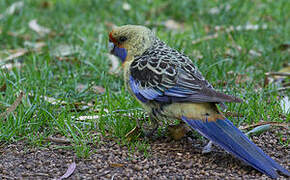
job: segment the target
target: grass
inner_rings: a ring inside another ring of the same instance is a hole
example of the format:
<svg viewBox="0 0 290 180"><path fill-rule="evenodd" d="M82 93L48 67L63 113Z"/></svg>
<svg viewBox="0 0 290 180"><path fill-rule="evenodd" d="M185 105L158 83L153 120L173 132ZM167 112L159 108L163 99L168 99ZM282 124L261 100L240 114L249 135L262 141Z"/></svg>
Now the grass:
<svg viewBox="0 0 290 180"><path fill-rule="evenodd" d="M182 51L194 60L198 51L203 57L195 62L203 74L216 88L245 99L245 104L228 104L228 110L242 114L245 118L230 118L235 124L265 121L289 122L290 118L289 113L281 117L282 111L279 100L281 93L277 93L277 87L263 87L265 72L276 71L280 70L289 59L289 53L278 48L282 43L289 42L289 11L290 5L287 0L272 1L268 0L249 1L163 1L159 0L153 1L127 1L131 7L130 11L123 10L123 1L97 1L59 0L43 1L26 0L22 9L12 15L6 16L0 20L0 51L23 48L26 36L30 42L44 41L47 46L42 49L42 53L31 52L10 61L18 61L24 64L23 68L0 69L0 87L6 83L7 87L5 91L0 92L0 113L5 111L15 100L21 90L26 94L22 101L15 111L4 118L0 119L0 142L4 144L23 140L28 143L38 146L46 146L51 144L44 139L52 135L60 135L71 139L74 150L78 156L87 157L92 151L92 145L99 141L100 135L114 138L125 144L124 135L135 126L135 118L143 118L144 114L139 104L124 89L122 76L108 74L110 63L107 56L108 24L113 23L117 25L132 24L146 25L155 30L157 35L172 47ZM234 31L227 33L220 33L218 38L192 45L192 41L214 32L215 26L245 26L246 24L267 25L267 29ZM60 60L54 56L55 49L59 49L59 45L70 45L80 47L82 53L77 53L64 60ZM28 24L31 19L36 19L39 24L52 30L52 35L41 36L29 28ZM78 84L83 84L89 87L93 85L103 86L106 90L104 94L96 93L89 88L79 91ZM171 30L162 24L170 19L183 24L182 30ZM51 97L68 102L65 104L52 104L43 100L43 96ZM145 141L129 143L128 148L136 147L145 150L148 146ZM100 115L100 119L79 121L72 117L85 116ZM0 12L4 12L14 1L0 1ZM82 111L83 105L75 106L81 102L94 102L94 106ZM259 52L261 56L253 56L249 54L250 49ZM216 7L221 11L217 14L209 13ZM241 52L232 46L236 44L242 47ZM235 82L239 75L243 79L239 82ZM132 112L131 117L124 115ZM12 37L11 33L17 34ZM230 50L232 55L228 54ZM9 62L0 62L2 64Z"/></svg>

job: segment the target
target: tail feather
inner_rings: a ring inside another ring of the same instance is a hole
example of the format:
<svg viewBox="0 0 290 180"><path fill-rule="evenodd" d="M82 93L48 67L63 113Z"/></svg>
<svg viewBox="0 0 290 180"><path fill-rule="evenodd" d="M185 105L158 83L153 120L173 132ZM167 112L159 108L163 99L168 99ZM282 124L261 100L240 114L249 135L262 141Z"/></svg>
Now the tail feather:
<svg viewBox="0 0 290 180"><path fill-rule="evenodd" d="M277 170L286 176L290 176L290 172L277 163L252 142L237 128L232 124L232 122L227 119L222 120L218 118L216 122L205 122L201 120L196 120L188 119L183 116L182 119L185 122L191 127L197 131L201 134L220 146L226 150L239 158L256 169L265 174L266 174L272 178L278 178Z"/></svg>

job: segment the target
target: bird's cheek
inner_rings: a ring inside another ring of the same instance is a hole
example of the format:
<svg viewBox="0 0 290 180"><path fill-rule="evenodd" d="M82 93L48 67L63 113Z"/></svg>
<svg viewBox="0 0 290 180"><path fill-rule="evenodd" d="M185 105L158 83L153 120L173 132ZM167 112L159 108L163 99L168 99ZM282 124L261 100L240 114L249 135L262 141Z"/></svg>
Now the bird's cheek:
<svg viewBox="0 0 290 180"><path fill-rule="evenodd" d="M125 61L127 56L127 52L125 48L121 48L117 46L114 46L113 51L112 49L111 53L120 58L120 59L123 63Z"/></svg>

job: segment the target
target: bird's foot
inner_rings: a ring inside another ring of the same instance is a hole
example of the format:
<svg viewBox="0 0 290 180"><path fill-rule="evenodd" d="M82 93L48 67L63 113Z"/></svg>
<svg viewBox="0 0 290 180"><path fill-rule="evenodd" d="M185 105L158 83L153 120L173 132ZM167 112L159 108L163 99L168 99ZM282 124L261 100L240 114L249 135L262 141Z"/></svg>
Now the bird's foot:
<svg viewBox="0 0 290 180"><path fill-rule="evenodd" d="M190 130L188 126L184 123L179 123L181 124L174 125L170 125L168 126L168 130L169 136L170 136L175 140L179 140L183 138Z"/></svg>
<svg viewBox="0 0 290 180"><path fill-rule="evenodd" d="M212 150L212 141L209 141L207 145L203 148L202 153L202 154L206 154L211 152Z"/></svg>

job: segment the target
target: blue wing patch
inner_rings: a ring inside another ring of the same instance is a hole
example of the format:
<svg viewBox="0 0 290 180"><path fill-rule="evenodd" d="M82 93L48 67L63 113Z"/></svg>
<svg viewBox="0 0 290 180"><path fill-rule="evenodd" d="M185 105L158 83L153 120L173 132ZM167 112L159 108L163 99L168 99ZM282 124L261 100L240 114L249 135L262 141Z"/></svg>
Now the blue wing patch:
<svg viewBox="0 0 290 180"><path fill-rule="evenodd" d="M133 77L131 75L129 78L129 83L131 88L133 92L139 100L145 103L146 102L150 100L155 100L161 102L170 102L174 100L178 101L178 98L185 98L190 95L194 93L193 92L189 90L183 88L175 87L169 89L165 89L164 92L161 91L152 87L143 88L141 87L139 82L135 81Z"/></svg>

